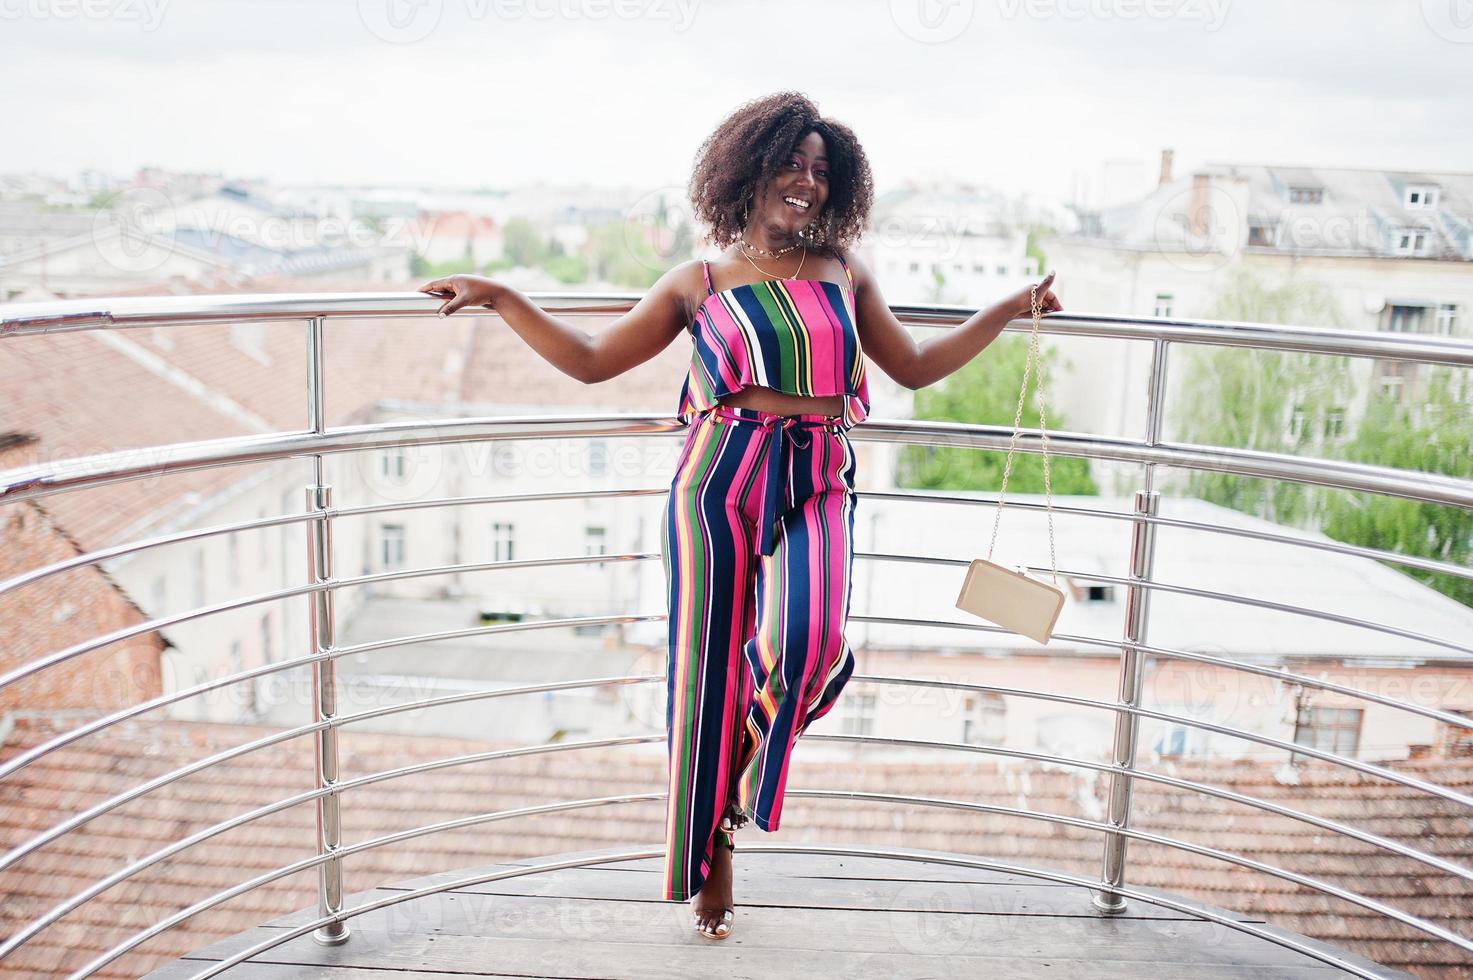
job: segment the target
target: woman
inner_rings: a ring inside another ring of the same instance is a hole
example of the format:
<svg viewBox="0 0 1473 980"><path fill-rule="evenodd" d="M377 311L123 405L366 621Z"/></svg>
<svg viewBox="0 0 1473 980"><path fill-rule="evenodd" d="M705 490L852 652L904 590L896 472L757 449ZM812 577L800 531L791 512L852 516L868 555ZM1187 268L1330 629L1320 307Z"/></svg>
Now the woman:
<svg viewBox="0 0 1473 980"><path fill-rule="evenodd" d="M732 832L751 818L763 830L777 830L791 749L799 734L834 705L855 664L843 633L849 605L855 459L846 431L869 413L865 357L910 390L929 385L959 369L989 344L1010 320L1031 314L1028 288L978 312L958 327L917 344L891 313L871 269L849 250L867 225L873 190L866 156L850 128L822 116L804 95L785 91L745 104L724 120L702 145L689 187L695 214L723 252L714 262L688 261L666 272L626 315L595 337L546 314L515 289L485 278L460 275L429 282L420 291L447 298L440 316L470 305L493 308L534 350L562 371L588 384L608 380L653 357L689 328L694 351L678 408L688 427L666 509L664 554L668 588L667 746L669 761L664 898L692 899L695 928L710 939L730 935L732 916ZM1044 313L1060 310L1048 275L1037 288Z"/></svg>

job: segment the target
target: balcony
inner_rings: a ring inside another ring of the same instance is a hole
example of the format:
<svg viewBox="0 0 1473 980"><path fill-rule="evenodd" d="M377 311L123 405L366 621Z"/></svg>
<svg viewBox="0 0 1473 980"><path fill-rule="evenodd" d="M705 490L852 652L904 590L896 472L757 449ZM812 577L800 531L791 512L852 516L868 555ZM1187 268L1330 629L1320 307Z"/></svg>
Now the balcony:
<svg viewBox="0 0 1473 980"><path fill-rule="evenodd" d="M1063 550L1059 574L1118 593L1117 605L1081 611L1054 640L1089 655L1040 684L1003 684L1014 657L1045 655L988 624L942 614L994 508L996 496L861 488L860 505L894 517L911 546L856 549L856 568L899 571L904 584L855 592L860 667L844 696L858 706L924 694L1019 706L1041 722L1085 714L1102 720L1072 738L1015 748L1007 739L885 735L859 710L841 728L809 733L796 753L782 830L738 834L735 934L722 945L691 935L684 908L655 900L663 800L661 595L637 584L660 571L657 547L522 555L506 541L486 560L355 568L355 521L443 512L524 507L659 506L658 464L611 488L552 479L528 492L440 494L340 506L331 467L401 448L609 442L671 448L679 423L652 413L432 417L330 424L332 328L374 319L408 332L435 308L418 294L314 294L83 300L0 308L0 349L40 338L153 330L160 339L228 324L242 365L266 326L300 331L302 362L268 380L306 405L303 428L66 454L0 471L0 518L40 504L6 529L24 542L70 499L131 501L183 474L218 474L225 495L235 474L294 460L310 478L278 512L61 550L38 548L0 584L0 601L26 636L78 615L69 585L122 559L280 532L301 545L296 584L252 594L199 561L182 607L0 663L0 702L24 717L29 699L90 679L101 711L20 719L0 747L7 800L0 886L8 900L0 970L59 976L357 976L373 971L539 976L1040 974L1074 968L1121 976L1462 976L1472 963L1473 762L1462 758L1375 758L1206 713L1148 706L1146 679L1183 666L1242 679L1243 706L1258 683L1318 694L1466 736L1473 722L1413 692L1338 682L1304 656L1286 664L1233 649L1193 650L1154 638L1179 597L1212 614L1294 624L1307 636L1390 636L1441 677L1466 678L1473 656L1458 610L1405 591L1411 624L1167 576L1167 539L1233 562L1289 561L1330 583L1387 565L1473 579L1467 567L1194 512L1168 516L1158 482L1168 470L1206 471L1330 487L1459 509L1473 508L1473 482L1418 471L1163 439L1170 352L1203 344L1469 368L1473 345L1449 338L1087 315L1049 316L1041 329L1145 349L1144 431L1137 437L1049 430L1051 453L1120 465L1135 483L1118 508L1072 498L1051 508L1071 533L1107 528L1119 568L1075 567ZM606 593L642 602L591 616L490 608L478 626L423 629L423 609L379 620L346 599L404 583L444 583L435 608L457 601L472 575L515 584L550 570L571 588L631 571L630 587ZM304 611L294 646L249 667L191 634L195 651L135 644L266 608ZM356 698L399 655L394 677L428 679L459 644L515 642L519 674L459 690L444 682ZM853 431L857 446L1006 450L1008 428L876 417ZM946 636L932 645L953 664L983 660L956 637L987 640L994 673L923 672L897 636ZM555 677L552 652L580 630L595 663L603 627L634 639L607 646L609 670ZM627 730L517 737L541 712L640 722ZM636 296L548 295L536 299L552 313L588 318L618 315ZM946 329L970 314L952 307L902 306L895 313L918 330ZM1231 761L1177 751L1206 735L1252 747ZM1041 533L1046 503L1009 496L1010 520ZM903 515L939 512L930 522L962 541L941 549ZM247 723L225 723L211 713L227 695L251 707ZM190 651L218 669L199 676L160 669ZM265 693L294 676L307 685L301 700ZM1037 454L1043 440L1031 430L1017 448ZM262 427L238 402L220 409Z"/></svg>

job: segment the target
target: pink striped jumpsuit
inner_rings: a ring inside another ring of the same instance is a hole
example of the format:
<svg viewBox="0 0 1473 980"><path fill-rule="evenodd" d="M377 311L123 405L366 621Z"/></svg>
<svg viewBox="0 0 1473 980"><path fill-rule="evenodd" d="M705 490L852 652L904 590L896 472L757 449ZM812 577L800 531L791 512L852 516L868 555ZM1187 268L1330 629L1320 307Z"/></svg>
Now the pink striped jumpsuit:
<svg viewBox="0 0 1473 980"><path fill-rule="evenodd" d="M864 361L854 325L852 273L840 255L849 284L803 279L751 282L715 293L706 267L707 295L691 326L694 349L678 412L689 424L670 490L663 535L668 597L667 729L669 765L663 898L684 901L699 890L710 871L716 826L732 799L763 831L778 829L791 752L799 735L832 708L856 664L844 634L851 588L855 455L846 430L866 417L869 407ZM797 395L845 395L844 416L780 415L717 403L719 398L753 384Z"/></svg>

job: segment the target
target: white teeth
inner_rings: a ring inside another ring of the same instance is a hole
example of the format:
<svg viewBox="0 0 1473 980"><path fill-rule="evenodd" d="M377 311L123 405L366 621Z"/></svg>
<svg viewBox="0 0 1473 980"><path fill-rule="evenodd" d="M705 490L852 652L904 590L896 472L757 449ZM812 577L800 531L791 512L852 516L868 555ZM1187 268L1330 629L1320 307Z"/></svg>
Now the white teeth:
<svg viewBox="0 0 1473 980"><path fill-rule="evenodd" d="M810 206L809 202L802 201L798 199L790 197L785 197L783 201L806 210Z"/></svg>

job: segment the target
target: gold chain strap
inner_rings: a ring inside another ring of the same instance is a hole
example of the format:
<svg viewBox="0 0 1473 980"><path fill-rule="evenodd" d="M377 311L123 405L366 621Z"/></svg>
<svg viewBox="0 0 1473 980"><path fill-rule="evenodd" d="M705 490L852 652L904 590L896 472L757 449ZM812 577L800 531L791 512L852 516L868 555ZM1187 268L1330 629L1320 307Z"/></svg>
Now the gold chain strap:
<svg viewBox="0 0 1473 980"><path fill-rule="evenodd" d="M1043 453L1043 465L1053 581L1057 586L1057 569L1052 512L1051 483L1045 408L1044 376L1039 348L1038 333L1041 311L1037 295L1037 284L1029 287L1032 319L1030 342L1022 384L1015 414L1014 429L1010 442L995 515L994 527L987 557L990 562L996 541L1007 483L1012 469L1015 447L1020 433L1021 415L1032 367L1035 359L1039 362L1037 382L1037 404L1040 416L1040 429Z"/></svg>

